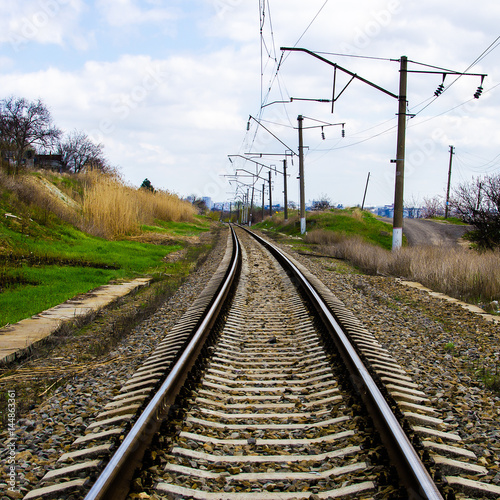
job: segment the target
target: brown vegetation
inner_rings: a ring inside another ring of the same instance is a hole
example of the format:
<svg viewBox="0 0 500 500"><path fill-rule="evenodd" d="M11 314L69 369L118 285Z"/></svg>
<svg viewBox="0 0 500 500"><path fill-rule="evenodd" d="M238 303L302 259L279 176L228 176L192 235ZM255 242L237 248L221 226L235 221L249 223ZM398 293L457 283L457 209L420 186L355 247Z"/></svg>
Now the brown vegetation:
<svg viewBox="0 0 500 500"><path fill-rule="evenodd" d="M194 213L194 209L190 203L180 200L176 195L163 191L152 191L145 189L137 189L127 186L119 178L98 173L90 173L85 176L86 187L83 202L83 215L85 230L93 234L111 238L137 234L141 224L152 224L156 218L166 221L192 221Z"/></svg>
<svg viewBox="0 0 500 500"><path fill-rule="evenodd" d="M459 247L441 247L437 246L421 247L404 247L395 253L369 244L356 237L346 237L334 232L318 230L307 235L307 242L318 244L321 252L336 258L348 260L366 272L372 274L390 275L420 282L425 286L437 291L468 301L491 301L500 299L500 251L479 252Z"/></svg>
<svg viewBox="0 0 500 500"><path fill-rule="evenodd" d="M42 223L46 221L52 213L64 220L71 223L76 224L79 218L78 209L78 203L51 184L47 182L43 178L39 179L34 176L21 174L17 176L7 175L0 169L0 187L12 192L18 201L18 215L22 224L28 224L31 216L31 212L35 210L42 215ZM13 202L16 205L15 199Z"/></svg>

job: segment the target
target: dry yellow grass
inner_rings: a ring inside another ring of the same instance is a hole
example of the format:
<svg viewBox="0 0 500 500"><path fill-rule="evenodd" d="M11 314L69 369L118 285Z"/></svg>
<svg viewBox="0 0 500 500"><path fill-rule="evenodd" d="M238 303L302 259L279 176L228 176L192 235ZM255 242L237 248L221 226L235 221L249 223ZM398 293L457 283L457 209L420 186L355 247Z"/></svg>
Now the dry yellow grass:
<svg viewBox="0 0 500 500"><path fill-rule="evenodd" d="M167 221L188 221L193 219L194 209L190 203L180 200L176 195L163 191L152 192L144 189L137 189L127 186L118 178L97 173L91 173L86 176L85 182L86 186L83 203L83 218L86 231L108 238L117 238L129 235L135 235L139 233L141 224L152 224L155 218Z"/></svg>
<svg viewBox="0 0 500 500"><path fill-rule="evenodd" d="M479 252L459 247L441 247L437 246L421 247L405 247L395 253L369 244L356 237L336 237L337 241L333 241L331 235L321 235L319 230L315 235L311 234L311 240L319 243L322 252L334 257L347 260L368 273L396 276L419 282L432 289L460 299L473 302L498 300L500 296L500 251Z"/></svg>
<svg viewBox="0 0 500 500"><path fill-rule="evenodd" d="M83 217L85 230L92 234L108 238L116 238L137 233L139 229L137 199L133 194L132 189L125 186L115 178L95 174L88 177L83 202Z"/></svg>
<svg viewBox="0 0 500 500"><path fill-rule="evenodd" d="M52 212L62 219L71 223L77 223L79 218L78 204L76 203L57 188L42 178L30 175L25 175L21 174L14 177L6 175L0 169L0 185L15 194L25 205L27 212L19 214L25 222L28 222L31 216L30 212L32 207L37 207L45 220Z"/></svg>

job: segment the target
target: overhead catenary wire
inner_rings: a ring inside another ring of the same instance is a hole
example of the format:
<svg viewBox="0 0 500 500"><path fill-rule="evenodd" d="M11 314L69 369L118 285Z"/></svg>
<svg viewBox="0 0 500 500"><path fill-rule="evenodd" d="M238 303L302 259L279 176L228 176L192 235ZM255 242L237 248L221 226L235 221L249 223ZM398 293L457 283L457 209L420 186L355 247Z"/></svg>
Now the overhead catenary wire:
<svg viewBox="0 0 500 500"><path fill-rule="evenodd" d="M288 55L282 53L280 58L276 55L276 48L274 44L274 30L272 25L270 0L266 4L265 0L260 0L261 68L261 96L259 112L255 116L262 121L279 127L294 128L293 121L289 115L290 108L286 103L289 95L281 68ZM314 148L309 149L308 152L327 152L347 148L373 140L383 135L392 133L396 128L396 124L379 131L380 127L390 122L394 122L395 118L391 118L366 129L349 135L350 140L374 129L379 129L373 134L368 137L364 137L349 143L337 141L328 149L321 149L321 142ZM447 110L430 117L422 116L423 112L435 101L436 97L432 96L412 107L410 111L417 110L414 114L418 118L408 126L414 127L451 112L472 101L469 99ZM268 101L281 102L272 100L273 91L275 100L278 92L281 98L283 114L276 120L267 120L263 118L267 113L266 105L270 105ZM500 44L500 37L497 37L467 68L464 73L477 64L494 51ZM318 51L319 54L326 54L339 56L388 61L396 61L395 59ZM320 8L295 43L294 48L300 42L329 2L325 0ZM444 68L414 61L410 61L415 64L441 71L452 71ZM246 136L253 136L251 143L254 144L257 137L259 127L256 127L252 134ZM274 66L266 88L264 83L267 74L269 75L271 62ZM463 75L458 75L447 88L454 84ZM496 85L483 93L491 92ZM280 118L285 118L283 123L278 122ZM495 168L494 164L484 168Z"/></svg>
<svg viewBox="0 0 500 500"><path fill-rule="evenodd" d="M500 35L473 61L473 62L447 86L443 89L442 94L448 90L466 73L474 66L477 64L495 49L500 45ZM413 115L416 116L432 104L440 96L434 96L430 102L420 110ZM441 68L435 67L414 61L408 61L413 63L435 68L441 71L451 71Z"/></svg>
<svg viewBox="0 0 500 500"><path fill-rule="evenodd" d="M454 157L470 170L480 173L487 173L495 170L500 168L500 153L493 158L488 160L472 153L465 151L460 151L458 155ZM474 157L473 159L465 159L463 155L468 155ZM481 160L481 164L477 164L477 160Z"/></svg>

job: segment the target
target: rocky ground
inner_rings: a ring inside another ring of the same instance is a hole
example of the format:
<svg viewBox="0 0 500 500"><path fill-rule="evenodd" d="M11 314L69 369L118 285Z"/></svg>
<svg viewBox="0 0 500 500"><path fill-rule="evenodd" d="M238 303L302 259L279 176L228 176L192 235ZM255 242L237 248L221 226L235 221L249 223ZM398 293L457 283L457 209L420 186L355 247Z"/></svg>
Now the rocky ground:
<svg viewBox="0 0 500 500"><path fill-rule="evenodd" d="M313 258L292 254L320 278L355 314L421 386L436 407L441 409L445 418L462 437L468 447L477 453L480 462L491 472L484 481L500 485L500 393L487 388L481 377L495 375L500 359L500 326L490 323L458 306L430 296L425 292L406 287L394 278L365 276L353 273L346 265L330 258ZM222 257L226 239L222 239L204 264L157 313L134 329L112 352L95 361L92 367L86 366L58 387L52 395L32 409L16 416L15 436L11 438L6 430L1 435L0 461L6 465L11 448L16 450L16 492L7 491L9 477L7 465L2 466L0 479L1 499L21 497L36 484L52 464L83 430L93 416L117 391L121 384L182 314L204 286ZM8 383L4 383L2 390L8 390ZM284 249L292 253L290 247L284 245Z"/></svg>

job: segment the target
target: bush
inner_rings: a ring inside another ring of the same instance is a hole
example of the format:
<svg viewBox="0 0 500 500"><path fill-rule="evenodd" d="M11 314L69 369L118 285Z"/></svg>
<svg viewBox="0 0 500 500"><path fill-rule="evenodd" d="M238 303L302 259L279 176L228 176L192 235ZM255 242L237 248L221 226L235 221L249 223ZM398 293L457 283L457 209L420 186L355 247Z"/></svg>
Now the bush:
<svg viewBox="0 0 500 500"><path fill-rule="evenodd" d="M500 174L496 174L472 181L474 182L462 184L455 190L451 205L463 221L474 226L475 230L469 233L469 237L481 247L491 249L500 247Z"/></svg>

